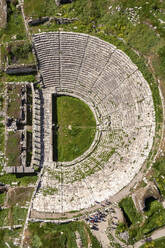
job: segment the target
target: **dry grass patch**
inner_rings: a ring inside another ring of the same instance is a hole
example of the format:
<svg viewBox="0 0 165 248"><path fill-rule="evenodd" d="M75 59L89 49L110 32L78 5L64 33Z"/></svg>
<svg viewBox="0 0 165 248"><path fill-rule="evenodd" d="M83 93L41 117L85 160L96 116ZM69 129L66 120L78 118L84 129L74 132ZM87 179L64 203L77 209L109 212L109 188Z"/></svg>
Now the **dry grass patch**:
<svg viewBox="0 0 165 248"><path fill-rule="evenodd" d="M18 166L22 165L19 163L21 162L20 159L20 134L19 132L13 133L15 132L9 132L8 135L7 143L6 148L6 154L7 162L7 166Z"/></svg>
<svg viewBox="0 0 165 248"><path fill-rule="evenodd" d="M13 117L15 119L20 118L20 114L21 98L21 90L22 86L20 85L8 85L7 90L8 97L7 114L9 117Z"/></svg>
<svg viewBox="0 0 165 248"><path fill-rule="evenodd" d="M11 188L9 189L7 194L6 205L7 207L11 207L17 204L19 204L19 206L24 206L28 200L29 201L30 201L32 194L32 193L34 189L33 187L18 187L14 188Z"/></svg>

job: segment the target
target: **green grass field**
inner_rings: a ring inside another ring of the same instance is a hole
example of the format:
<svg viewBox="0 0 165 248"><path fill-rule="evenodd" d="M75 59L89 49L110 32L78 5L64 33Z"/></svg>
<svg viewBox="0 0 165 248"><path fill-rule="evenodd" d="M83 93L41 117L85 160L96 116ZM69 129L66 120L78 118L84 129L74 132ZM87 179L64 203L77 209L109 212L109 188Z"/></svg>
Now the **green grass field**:
<svg viewBox="0 0 165 248"><path fill-rule="evenodd" d="M0 182L4 183L5 184L10 184L11 186L12 182L19 182L17 183L21 186L28 186L30 184L35 184L38 178L36 174L34 175L13 174L5 174L1 176L0 177ZM2 170L2 167L0 167L1 170L0 171Z"/></svg>
<svg viewBox="0 0 165 248"><path fill-rule="evenodd" d="M53 15L54 13L54 11L56 7L54 0L46 0L48 1L42 0L35 0L37 1L29 0L25 0L24 5L24 9L25 13L27 16L31 16L35 18L49 15Z"/></svg>
<svg viewBox="0 0 165 248"><path fill-rule="evenodd" d="M76 98L71 97L67 96L61 96L59 97L53 97L52 105L53 111L54 134L54 160L63 161L71 161L77 157L83 154L90 146L94 138L96 129L96 122L93 113L85 103Z"/></svg>
<svg viewBox="0 0 165 248"><path fill-rule="evenodd" d="M58 225L50 223L30 223L28 227L28 234L25 240L26 240L23 247L26 248L30 246L30 247L37 248L56 248L54 247L61 248L77 248L76 240L76 236L75 232L79 233L83 248L86 248L90 246L92 248L102 248L97 240L92 234L87 226L82 222L75 222L71 223Z"/></svg>

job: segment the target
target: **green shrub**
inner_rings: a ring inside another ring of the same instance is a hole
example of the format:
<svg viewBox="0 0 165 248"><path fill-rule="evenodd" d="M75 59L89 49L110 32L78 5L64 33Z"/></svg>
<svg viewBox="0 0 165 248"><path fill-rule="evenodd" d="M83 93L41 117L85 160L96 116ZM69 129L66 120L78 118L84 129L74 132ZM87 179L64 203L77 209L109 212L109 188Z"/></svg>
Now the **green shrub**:
<svg viewBox="0 0 165 248"><path fill-rule="evenodd" d="M26 38L26 34L22 16L21 11L18 7L17 9L16 6L18 3L18 1L8 1L7 4L8 4L7 13L7 25L5 29L1 30L0 31L0 39L3 41L10 41L14 36L17 40L21 40Z"/></svg>
<svg viewBox="0 0 165 248"><path fill-rule="evenodd" d="M140 214L137 211L134 205L133 201L131 197L126 197L128 198L125 198L119 202L119 205L124 211L126 213L132 224L136 224L138 222L142 219Z"/></svg>
<svg viewBox="0 0 165 248"><path fill-rule="evenodd" d="M26 41L27 42L20 41L22 42L19 42L9 43L7 49L6 47L7 52L6 57L7 55L8 59L9 64L33 64L35 63L32 52L32 44Z"/></svg>
<svg viewBox="0 0 165 248"><path fill-rule="evenodd" d="M160 61L163 67L164 66L165 68L165 46L161 47L158 51L158 56L159 54Z"/></svg>
<svg viewBox="0 0 165 248"><path fill-rule="evenodd" d="M163 197L164 196L165 198L165 158L163 157L162 157L154 163L152 169L153 167L153 176L155 179L157 183L157 187L158 186L160 191Z"/></svg>

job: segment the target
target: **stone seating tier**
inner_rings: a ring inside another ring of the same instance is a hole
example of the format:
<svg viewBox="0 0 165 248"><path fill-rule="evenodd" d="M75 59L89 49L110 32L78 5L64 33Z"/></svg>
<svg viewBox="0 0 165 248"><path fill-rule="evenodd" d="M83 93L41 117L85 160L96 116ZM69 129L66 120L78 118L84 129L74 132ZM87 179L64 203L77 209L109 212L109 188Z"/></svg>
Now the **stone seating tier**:
<svg viewBox="0 0 165 248"><path fill-rule="evenodd" d="M44 171L41 181L41 186L33 200L33 209L40 211L61 213L76 210L78 211L93 206L98 202L105 200L117 193L130 182L139 171L146 159L152 147L155 130L155 114L151 91L149 86L142 74L126 54L112 45L97 38L85 34L62 32L47 32L33 35L34 47L39 63L38 67L41 74L43 87L42 91L44 103L43 106L43 119L39 109L40 99L38 95L35 95L34 138L35 142L34 147L35 154L34 159L34 163L38 164L41 159L41 154L43 154L43 163ZM71 95L85 101L91 108L96 118L97 130L97 134L93 145L88 156L82 156L71 162L61 163L56 163L52 161L52 132L51 127L52 121L51 96L53 93ZM54 193L45 195L43 193L47 188L52 189ZM42 140L44 148L42 153L42 145L39 146Z"/></svg>

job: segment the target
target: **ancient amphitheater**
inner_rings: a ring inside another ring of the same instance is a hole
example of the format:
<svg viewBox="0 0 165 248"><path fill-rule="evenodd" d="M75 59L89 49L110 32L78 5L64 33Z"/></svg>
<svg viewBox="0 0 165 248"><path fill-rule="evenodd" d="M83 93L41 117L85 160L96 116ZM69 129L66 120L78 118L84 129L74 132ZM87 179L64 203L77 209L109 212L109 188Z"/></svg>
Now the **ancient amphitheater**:
<svg viewBox="0 0 165 248"><path fill-rule="evenodd" d="M126 54L119 50L114 46L99 39L85 34L66 32L50 32L48 33L41 33L33 35L33 41L36 54L38 61L38 68L41 75L42 88L34 92L33 150L33 160L35 164L43 166L43 172L40 184L32 203L32 209L40 212L61 213L85 209L91 207L117 193L130 182L139 171L148 156L152 146L155 132L155 114L151 91L148 84L137 67ZM52 103L51 105L52 94L74 96L86 102L93 112L95 116L97 125L97 129L94 141L90 148L80 157L68 163L54 162L52 154ZM43 194L46 189L52 189L53 194Z"/></svg>

